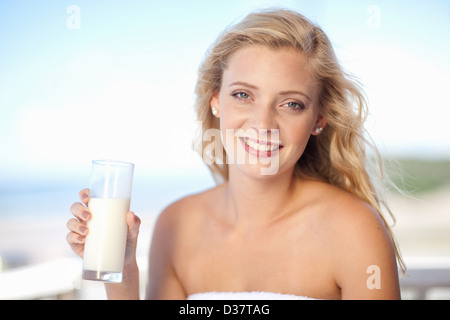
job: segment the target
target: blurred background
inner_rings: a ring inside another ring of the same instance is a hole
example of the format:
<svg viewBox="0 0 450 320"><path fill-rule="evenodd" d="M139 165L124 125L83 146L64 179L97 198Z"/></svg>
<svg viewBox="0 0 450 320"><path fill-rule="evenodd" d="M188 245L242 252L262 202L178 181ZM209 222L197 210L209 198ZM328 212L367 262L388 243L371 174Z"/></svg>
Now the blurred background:
<svg viewBox="0 0 450 320"><path fill-rule="evenodd" d="M81 262L69 249L65 239L70 205L78 200L78 192L88 186L91 160L105 158L134 162L136 166L131 207L143 220L137 255L144 272L154 220L164 207L179 197L211 187L214 183L208 171L191 148L195 130L193 100L197 69L206 51L223 29L256 9L276 6L294 9L320 25L329 36L344 68L359 78L366 88L370 112L367 129L386 160L393 179L408 195L393 191L388 194L397 223L392 227L410 271L402 286L405 299L448 299L450 294L450 136L448 121L450 114L450 100L447 96L450 82L450 3L444 0L418 1L357 0L275 1L230 0L226 1L62 0L0 0L0 299L43 299L47 298L102 299L104 295L102 285L80 280Z"/></svg>

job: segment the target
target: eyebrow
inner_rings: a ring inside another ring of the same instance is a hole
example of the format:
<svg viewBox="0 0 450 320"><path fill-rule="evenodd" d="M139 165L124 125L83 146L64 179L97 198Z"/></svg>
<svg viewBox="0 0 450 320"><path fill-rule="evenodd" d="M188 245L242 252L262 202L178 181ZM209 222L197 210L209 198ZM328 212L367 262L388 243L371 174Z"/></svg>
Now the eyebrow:
<svg viewBox="0 0 450 320"><path fill-rule="evenodd" d="M311 101L311 99L308 95L301 91L295 90L288 90L286 91L282 91L278 93L281 95L298 94L303 96L307 98L307 99ZM258 90L259 88L251 84L245 82L239 81L237 81L232 83L228 86L244 86L253 89Z"/></svg>
<svg viewBox="0 0 450 320"><path fill-rule="evenodd" d="M308 95L301 91L294 90L290 90L288 91L283 91L278 93L281 95L298 94L303 96L307 98L307 99L311 101L311 99Z"/></svg>
<svg viewBox="0 0 450 320"><path fill-rule="evenodd" d="M257 89L259 88L255 86L245 82L239 81L236 82L234 82L229 85L230 86L237 86L235 85L239 86L240 85L245 86L250 88L258 90Z"/></svg>

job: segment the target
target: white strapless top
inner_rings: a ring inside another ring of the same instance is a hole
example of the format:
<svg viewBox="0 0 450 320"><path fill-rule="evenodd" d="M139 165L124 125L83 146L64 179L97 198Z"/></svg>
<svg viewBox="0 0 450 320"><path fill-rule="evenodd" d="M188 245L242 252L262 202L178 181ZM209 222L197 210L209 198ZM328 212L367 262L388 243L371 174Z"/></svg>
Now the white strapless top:
<svg viewBox="0 0 450 320"><path fill-rule="evenodd" d="M271 292L255 291L250 292L210 292L198 293L192 294L187 297L188 300L318 300L316 299L304 296L300 296L289 294L284 294Z"/></svg>

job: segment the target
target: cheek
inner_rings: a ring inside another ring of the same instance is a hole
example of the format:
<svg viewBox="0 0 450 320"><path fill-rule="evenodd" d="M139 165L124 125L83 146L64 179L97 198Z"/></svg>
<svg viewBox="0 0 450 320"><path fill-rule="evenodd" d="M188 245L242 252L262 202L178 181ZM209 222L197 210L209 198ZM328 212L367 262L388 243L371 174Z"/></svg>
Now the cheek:
<svg viewBox="0 0 450 320"><path fill-rule="evenodd" d="M228 155L229 154L234 150L234 133L239 127L236 121L237 120L232 117L228 117L227 115L227 111L224 110L223 114L221 111L220 120L220 131L222 144L224 147Z"/></svg>
<svg viewBox="0 0 450 320"><path fill-rule="evenodd" d="M246 129L246 124L248 120L250 115L243 111L236 108L232 105L229 105L221 107L219 120L220 124L220 131L224 137L227 129L228 131L232 130L236 132L240 129Z"/></svg>
<svg viewBox="0 0 450 320"><path fill-rule="evenodd" d="M280 135L281 141L283 141L285 145L284 159L293 165L294 165L303 154L309 140L311 136L310 131L309 125L305 123L301 124L297 123L296 126L289 127L289 130L283 130L282 135Z"/></svg>
<svg viewBox="0 0 450 320"><path fill-rule="evenodd" d="M284 126L284 130L282 130L282 135L283 133L282 139L284 138L287 143L295 145L306 145L309 139L311 134L312 126L309 121L302 121L298 122L294 122Z"/></svg>

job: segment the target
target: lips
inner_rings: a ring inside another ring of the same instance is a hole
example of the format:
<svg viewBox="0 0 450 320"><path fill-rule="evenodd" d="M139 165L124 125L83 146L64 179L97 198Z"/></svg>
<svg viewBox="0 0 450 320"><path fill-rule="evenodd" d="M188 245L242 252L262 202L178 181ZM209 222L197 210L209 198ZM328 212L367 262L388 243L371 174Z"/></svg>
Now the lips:
<svg viewBox="0 0 450 320"><path fill-rule="evenodd" d="M245 148L246 151L255 156L260 157L270 157L279 152L283 147L283 146L280 142L272 141L261 140L253 138L247 137L240 137L240 139Z"/></svg>

